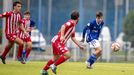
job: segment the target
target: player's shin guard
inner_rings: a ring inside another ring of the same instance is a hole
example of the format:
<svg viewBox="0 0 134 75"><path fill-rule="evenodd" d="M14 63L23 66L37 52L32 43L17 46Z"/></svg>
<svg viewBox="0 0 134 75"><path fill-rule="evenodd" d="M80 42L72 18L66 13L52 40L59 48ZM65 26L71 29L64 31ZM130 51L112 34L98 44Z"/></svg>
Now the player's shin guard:
<svg viewBox="0 0 134 75"><path fill-rule="evenodd" d="M87 61L88 62L91 64L88 66L92 66L97 59L96 55L94 54L92 54Z"/></svg>
<svg viewBox="0 0 134 75"><path fill-rule="evenodd" d="M23 45L19 45L18 48L18 53L17 58L21 58L22 57Z"/></svg>
<svg viewBox="0 0 134 75"><path fill-rule="evenodd" d="M50 59L44 67L43 70L47 71L49 69L50 65L54 63L54 62L51 58L51 61Z"/></svg>
<svg viewBox="0 0 134 75"><path fill-rule="evenodd" d="M66 61L67 60L62 54L57 61L55 61L54 65L56 66Z"/></svg>

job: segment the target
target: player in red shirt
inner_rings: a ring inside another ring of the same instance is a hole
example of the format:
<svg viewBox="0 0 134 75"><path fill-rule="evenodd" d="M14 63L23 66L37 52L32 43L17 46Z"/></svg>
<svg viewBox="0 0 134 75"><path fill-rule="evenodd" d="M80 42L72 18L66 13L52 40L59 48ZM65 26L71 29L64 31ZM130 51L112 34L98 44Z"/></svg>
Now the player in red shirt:
<svg viewBox="0 0 134 75"><path fill-rule="evenodd" d="M81 49L85 49L84 48L75 38L75 27L78 22L79 18L79 12L75 11L74 10L71 14L71 19L61 26L61 28L57 35L53 37L52 41L51 39L52 44L53 54L53 58L49 60L42 70L41 69L41 74L44 75L48 75L47 69L48 70L50 67L52 71L52 72L56 74L56 67L60 64L64 62L71 57L69 50L65 45L65 44L70 37L71 37L72 41Z"/></svg>
<svg viewBox="0 0 134 75"><path fill-rule="evenodd" d="M21 21L20 25L22 26L20 26L19 35L18 36L24 41L26 50L26 56L24 57L25 61L27 61L29 54L32 48L32 44L30 36L29 32L30 34L31 30L35 29L33 28L35 27L30 27L30 22L31 24L30 17L30 12L29 11L25 11L24 13L24 17ZM25 35L24 33L25 29L28 34Z"/></svg>
<svg viewBox="0 0 134 75"><path fill-rule="evenodd" d="M5 49L0 57L2 61L3 64L6 64L5 60L6 58L6 56L10 49L13 47L14 43L17 43L19 45L18 49L18 53L17 57L19 61L20 61L23 65L24 61L22 57L23 43L23 41L19 38L17 37L18 31L19 23L22 18L21 13L20 15L21 6L21 2L16 1L16 2L13 3L13 11L2 13L4 14L0 14L0 18L4 18L5 16L6 20L5 33L5 34L8 41L8 43L6 47L5 48Z"/></svg>

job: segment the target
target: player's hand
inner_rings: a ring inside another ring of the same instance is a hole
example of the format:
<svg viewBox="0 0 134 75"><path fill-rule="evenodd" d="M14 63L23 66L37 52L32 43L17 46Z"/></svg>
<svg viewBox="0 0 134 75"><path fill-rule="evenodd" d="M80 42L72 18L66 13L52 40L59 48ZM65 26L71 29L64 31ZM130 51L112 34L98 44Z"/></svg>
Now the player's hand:
<svg viewBox="0 0 134 75"><path fill-rule="evenodd" d="M81 45L82 46L79 46L80 49L85 51L86 49L86 47Z"/></svg>
<svg viewBox="0 0 134 75"><path fill-rule="evenodd" d="M25 31L24 30L24 35L27 36L29 36L29 34Z"/></svg>
<svg viewBox="0 0 134 75"><path fill-rule="evenodd" d="M86 50L86 45L85 44L81 42L79 48L82 50Z"/></svg>
<svg viewBox="0 0 134 75"><path fill-rule="evenodd" d="M79 42L84 42L84 39L83 39Z"/></svg>

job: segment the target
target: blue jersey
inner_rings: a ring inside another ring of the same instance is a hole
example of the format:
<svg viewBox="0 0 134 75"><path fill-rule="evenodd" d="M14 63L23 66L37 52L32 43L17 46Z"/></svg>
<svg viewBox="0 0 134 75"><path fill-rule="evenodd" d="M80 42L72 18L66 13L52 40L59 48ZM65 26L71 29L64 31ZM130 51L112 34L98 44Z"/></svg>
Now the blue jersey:
<svg viewBox="0 0 134 75"><path fill-rule="evenodd" d="M35 22L32 20L30 20L30 27L35 27ZM31 32L29 32L29 35L31 35Z"/></svg>
<svg viewBox="0 0 134 75"><path fill-rule="evenodd" d="M101 30L104 24L103 20L100 24L97 24L96 20L95 20L91 21L91 22L87 24L87 27L86 25L83 31L83 38L85 38L85 34L87 33L86 42L90 42L95 39L98 40Z"/></svg>

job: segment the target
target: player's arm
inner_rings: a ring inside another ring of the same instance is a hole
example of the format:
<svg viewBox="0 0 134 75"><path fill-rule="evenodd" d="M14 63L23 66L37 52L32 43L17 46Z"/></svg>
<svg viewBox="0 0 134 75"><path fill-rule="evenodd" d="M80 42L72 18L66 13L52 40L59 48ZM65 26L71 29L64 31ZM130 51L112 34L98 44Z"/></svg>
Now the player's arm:
<svg viewBox="0 0 134 75"><path fill-rule="evenodd" d="M81 45L79 41L78 42L74 36L71 37L71 38L74 43L82 50L84 50L84 46Z"/></svg>
<svg viewBox="0 0 134 75"><path fill-rule="evenodd" d="M90 27L90 23L88 23L87 26L84 27L82 37L81 43L82 41L83 43L85 38L86 32Z"/></svg>
<svg viewBox="0 0 134 75"><path fill-rule="evenodd" d="M0 18L1 18L5 17L10 16L10 12L3 12L5 13L0 14Z"/></svg>
<svg viewBox="0 0 134 75"><path fill-rule="evenodd" d="M98 37L99 37L103 27L104 23L104 21L102 27L99 31L98 29Z"/></svg>
<svg viewBox="0 0 134 75"><path fill-rule="evenodd" d="M61 28L61 35L60 39L61 41L65 39L64 37L65 29L65 25L62 25Z"/></svg>
<svg viewBox="0 0 134 75"><path fill-rule="evenodd" d="M0 18L2 18L2 14L0 14Z"/></svg>
<svg viewBox="0 0 134 75"><path fill-rule="evenodd" d="M27 35L28 34L26 30L23 25L23 24L18 25L20 26L21 32L22 30L24 34Z"/></svg>
<svg viewBox="0 0 134 75"><path fill-rule="evenodd" d="M25 21L21 20L18 25L19 25L20 30L26 35L28 35L28 34L25 28L24 27L24 22Z"/></svg>

